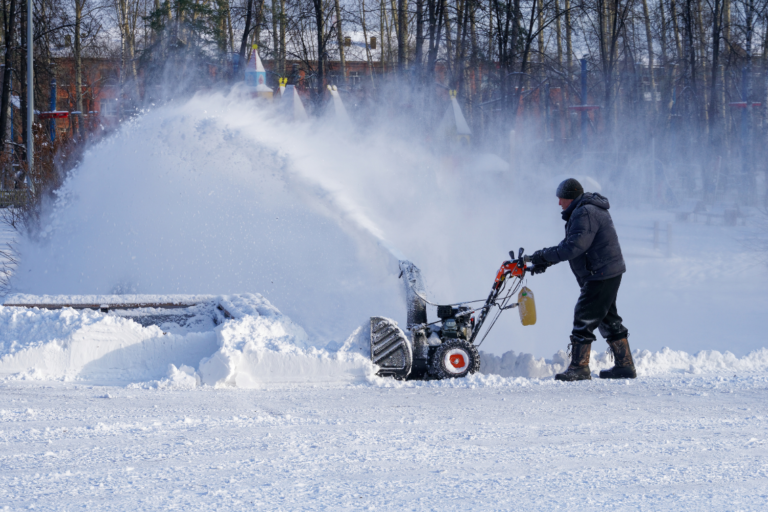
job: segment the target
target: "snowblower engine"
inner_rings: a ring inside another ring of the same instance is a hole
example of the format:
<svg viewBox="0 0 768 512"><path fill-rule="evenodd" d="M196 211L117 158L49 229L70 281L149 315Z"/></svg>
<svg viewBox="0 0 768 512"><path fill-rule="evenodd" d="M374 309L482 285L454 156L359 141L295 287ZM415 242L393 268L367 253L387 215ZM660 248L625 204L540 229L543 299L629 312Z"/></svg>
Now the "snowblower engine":
<svg viewBox="0 0 768 512"><path fill-rule="evenodd" d="M419 268L409 261L400 261L401 277L405 281L407 309L407 332L403 331L394 320L382 317L370 318L371 338L371 359L379 368L379 376L390 376L400 379L439 379L463 377L480 370L480 356L477 348L492 328L502 311L513 308L518 308L523 325L533 325L537 319L532 291L522 285L523 277L533 268L525 266L530 260L521 247L517 257L510 250L510 260L504 262L498 272L489 296L481 306L473 309L465 303L442 305L428 303ZM478 335L490 312L494 307L498 309L480 342L475 344ZM436 306L438 320L430 323L427 319L427 303ZM517 302L511 302L517 295Z"/></svg>

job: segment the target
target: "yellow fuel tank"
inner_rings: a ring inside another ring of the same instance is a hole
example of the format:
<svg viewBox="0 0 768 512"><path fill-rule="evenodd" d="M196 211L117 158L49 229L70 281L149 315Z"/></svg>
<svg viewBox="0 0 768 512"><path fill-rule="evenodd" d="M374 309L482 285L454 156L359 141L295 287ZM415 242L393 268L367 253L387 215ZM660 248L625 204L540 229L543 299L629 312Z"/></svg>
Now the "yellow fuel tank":
<svg viewBox="0 0 768 512"><path fill-rule="evenodd" d="M522 326L533 325L536 323L536 310L534 296L533 292L528 287L523 286L518 295L518 309Z"/></svg>

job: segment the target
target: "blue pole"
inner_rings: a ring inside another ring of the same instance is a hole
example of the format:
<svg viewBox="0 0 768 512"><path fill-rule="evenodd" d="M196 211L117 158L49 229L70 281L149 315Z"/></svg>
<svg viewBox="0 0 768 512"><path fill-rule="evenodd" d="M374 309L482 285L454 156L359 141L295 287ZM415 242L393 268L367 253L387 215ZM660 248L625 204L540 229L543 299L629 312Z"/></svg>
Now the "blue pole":
<svg viewBox="0 0 768 512"><path fill-rule="evenodd" d="M544 128L545 141L549 139L550 131L550 85L548 81L544 86L545 104L545 130ZM554 134L553 135L553 140L555 139Z"/></svg>
<svg viewBox="0 0 768 512"><path fill-rule="evenodd" d="M57 84L56 79L54 76L51 81L50 112L56 112L57 88ZM50 136L51 142L55 142L56 132L56 120L54 116L50 121Z"/></svg>
<svg viewBox="0 0 768 512"><path fill-rule="evenodd" d="M740 182L742 200L749 201L751 181L750 180L750 132L749 134L751 100L750 96L749 85L750 76L749 69L746 65L742 70L742 98L746 104L741 113L741 128L742 174Z"/></svg>
<svg viewBox="0 0 768 512"><path fill-rule="evenodd" d="M587 59L581 59L581 91L582 107L587 105ZM581 115L581 127L582 151L586 153L587 134L588 118L588 114L586 110L582 110Z"/></svg>
<svg viewBox="0 0 768 512"><path fill-rule="evenodd" d="M14 116L13 114L14 110L12 101L11 100L10 111L10 138L11 142L15 142L14 125ZM12 97L13 86L12 85L12 73L11 75L9 88L10 86L11 96ZM11 153L14 154L15 152L15 146L13 143L11 146Z"/></svg>

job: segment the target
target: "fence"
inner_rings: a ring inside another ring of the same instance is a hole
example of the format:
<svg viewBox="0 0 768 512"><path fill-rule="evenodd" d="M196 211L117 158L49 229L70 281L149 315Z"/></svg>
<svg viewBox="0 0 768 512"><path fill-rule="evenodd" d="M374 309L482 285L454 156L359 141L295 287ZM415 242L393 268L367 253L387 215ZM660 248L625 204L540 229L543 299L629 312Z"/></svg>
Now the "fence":
<svg viewBox="0 0 768 512"><path fill-rule="evenodd" d="M17 207L23 206L27 200L27 190L0 190L0 208Z"/></svg>

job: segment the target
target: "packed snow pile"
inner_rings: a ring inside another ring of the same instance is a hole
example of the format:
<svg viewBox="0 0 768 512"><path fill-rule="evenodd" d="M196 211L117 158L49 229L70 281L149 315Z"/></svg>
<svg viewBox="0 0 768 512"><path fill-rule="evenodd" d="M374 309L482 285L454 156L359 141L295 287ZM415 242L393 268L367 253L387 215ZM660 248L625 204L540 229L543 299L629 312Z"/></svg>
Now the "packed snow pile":
<svg viewBox="0 0 768 512"><path fill-rule="evenodd" d="M633 354L638 376L652 376L676 373L698 374L728 372L768 372L768 349L756 350L741 358L736 357L733 353L709 350L701 351L693 355L686 352L664 348L660 351L636 350ZM571 359L565 351L558 351L551 359L537 358L531 354L509 351L500 356L481 352L481 372L485 374L495 374L503 377L548 378L565 370ZM598 352L593 348L590 359L590 368L595 372L613 367L613 357L608 351ZM598 341L593 347L603 343Z"/></svg>
<svg viewBox="0 0 768 512"><path fill-rule="evenodd" d="M126 316L127 310L104 313L95 310L66 308L55 310L0 306L0 376L16 379L55 380L93 380L105 382L154 382L157 387L193 387L200 384L215 386L257 387L265 383L324 382L354 382L367 379L374 372L370 361L358 354L328 351L312 346L304 330L279 311L259 294L245 294L219 297L189 308L188 314L174 310L161 325L141 325L143 316L163 316L152 308L133 310ZM93 303L85 299L67 297L69 303ZM62 297L48 297L54 303L63 301ZM41 303L40 298L31 297L32 303Z"/></svg>
<svg viewBox="0 0 768 512"><path fill-rule="evenodd" d="M234 318L217 329L219 348L212 356L201 361L199 369L203 384L248 388L257 387L263 382L278 383L348 382L363 381L372 374L373 367L369 359L357 354L338 352L333 353L311 346L304 330L282 314L264 299L254 301L253 296L236 296L222 299L222 306L233 314Z"/></svg>
<svg viewBox="0 0 768 512"><path fill-rule="evenodd" d="M89 309L52 309L0 306L0 376L8 379L59 380L80 380L110 383L137 383L144 387L185 389L199 386L253 388L279 384L360 383L370 381L376 371L370 360L370 327L367 322L354 331L344 342L321 347L298 325L258 293L214 297L194 297L206 300L183 309L161 310L156 308L116 309L105 312ZM639 377L677 373L768 372L768 349L761 349L739 359L730 352L704 351L691 355L685 352L665 349L658 352L636 351L634 355ZM547 379L564 370L569 362L569 356L561 350L548 360L510 351L500 357L481 352L481 373L509 378ZM56 297L46 297L50 304L93 304L118 301L113 297ZM591 367L594 372L613 366L609 353L593 351ZM159 302L160 297L126 297L124 303ZM169 302L193 302L193 297L168 296L162 299ZM42 297L29 296L24 299L31 304L42 304ZM23 298L11 297L19 304Z"/></svg>
<svg viewBox="0 0 768 512"><path fill-rule="evenodd" d="M105 314L96 311L67 309L49 310L32 308L0 307L0 374L45 380L56 379L71 380L79 378L113 381L133 381L155 379L165 376L169 363L197 366L201 358L211 354L216 348L216 337L213 331L182 334L166 333L157 326L144 327L135 321L117 315Z"/></svg>

